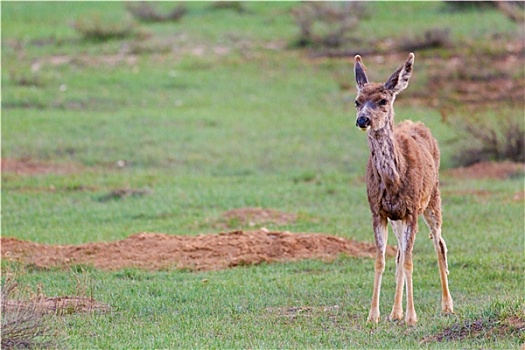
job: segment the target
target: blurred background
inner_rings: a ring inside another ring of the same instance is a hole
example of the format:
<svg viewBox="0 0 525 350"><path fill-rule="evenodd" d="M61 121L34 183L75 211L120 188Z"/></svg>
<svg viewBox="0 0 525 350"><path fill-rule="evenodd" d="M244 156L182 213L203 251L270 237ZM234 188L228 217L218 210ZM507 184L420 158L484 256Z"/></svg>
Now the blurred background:
<svg viewBox="0 0 525 350"><path fill-rule="evenodd" d="M124 237L138 230L189 233L215 230L216 217L233 208L263 207L328 217L331 224L299 220L294 229L345 233L352 224L344 213L353 210L367 216L367 207L358 205L364 199L362 178L369 151L364 136L355 129L353 55L362 54L371 81L384 81L406 59L408 52L416 52L415 70L409 87L396 101L396 118L425 121L441 145L443 170L478 165L471 173L503 172L505 177L514 177L524 159L524 2L237 2L7 2L2 4L2 152L3 232L43 241L42 229L49 232L49 241L80 242ZM83 227L72 236L66 226ZM341 203L353 203L357 208L341 207Z"/></svg>

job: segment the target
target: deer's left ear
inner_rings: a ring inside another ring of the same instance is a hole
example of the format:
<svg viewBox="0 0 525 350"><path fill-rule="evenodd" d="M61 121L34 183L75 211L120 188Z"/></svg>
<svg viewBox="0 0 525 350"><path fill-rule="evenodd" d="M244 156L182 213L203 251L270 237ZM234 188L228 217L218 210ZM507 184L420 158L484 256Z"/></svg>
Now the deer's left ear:
<svg viewBox="0 0 525 350"><path fill-rule="evenodd" d="M404 90L408 86L409 80L411 76L415 57L413 53L410 53L407 60L404 65L397 69L390 77L387 81L384 86L393 93L396 94Z"/></svg>

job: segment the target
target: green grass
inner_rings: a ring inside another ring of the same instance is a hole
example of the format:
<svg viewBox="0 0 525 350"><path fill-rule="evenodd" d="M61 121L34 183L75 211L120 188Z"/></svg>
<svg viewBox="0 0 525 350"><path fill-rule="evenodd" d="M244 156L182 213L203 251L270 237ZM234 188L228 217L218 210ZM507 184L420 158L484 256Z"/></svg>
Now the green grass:
<svg viewBox="0 0 525 350"><path fill-rule="evenodd" d="M505 308L513 315L523 313L523 299L506 289L518 290L521 284L518 271L500 267L498 277L475 278L482 268L466 268L452 267L451 283L456 301L457 315L445 318L439 314L439 285L435 263L423 262L434 257L418 251L415 274L415 294L420 320L418 327L406 327L398 324L383 322L373 327L363 323L367 312L370 282L372 278L371 262L364 259L340 258L331 263L315 261L239 268L225 271L201 273L177 272L144 272L132 269L112 273L96 271L83 272L93 283L96 298L110 304L112 309L108 314L72 315L59 320L68 331L67 343L79 348L126 348L139 346L143 348L234 347L255 347L274 348L291 347L378 348L386 344L390 347L417 347L423 338L469 320L486 319L489 326L494 326L493 314ZM35 273L24 276L23 282L44 284L49 295L75 293L76 281L69 273L52 271ZM481 346L513 348L523 339L516 334L512 337L489 339L470 339L440 343L432 342L430 346L441 348ZM382 301L384 308L389 308L393 296L394 272L391 260L385 274ZM494 285L494 280L505 280L505 287ZM458 280L469 280L466 287L459 286ZM481 290L474 286L478 283L486 286Z"/></svg>
<svg viewBox="0 0 525 350"><path fill-rule="evenodd" d="M299 214L298 222L267 228L297 232L319 232L365 241L373 240L363 175L368 154L365 136L354 127L353 93L339 91L340 80L353 81L349 60L311 60L301 51L268 48L268 44L288 45L298 32L288 12L297 3L246 3L247 13L211 9L208 3L188 3L188 13L180 23L139 25L152 36L142 43L133 38L97 43L83 41L70 24L81 16L102 16L110 21L127 17L123 3L30 3L6 2L2 4L2 157L75 165L79 170L66 174L21 175L2 173L2 235L43 243L68 244L117 240L142 231L187 235L218 232L214 224L226 210L245 207L263 207ZM415 247L414 287L419 323L415 328L384 321L375 327L365 324L373 282L373 260L341 257L332 262L310 261L263 265L211 272L164 271L148 272L130 269L108 273L88 267L76 267L80 272L30 269L2 261L3 272L20 269L19 282L32 288L41 285L46 296L75 294L78 274L91 282L95 299L112 305L109 313L57 317L58 341L68 348L517 348L524 336L514 332L460 336L461 327L480 319L492 327L509 315L523 317L523 203L511 200L515 193L523 190L523 177L504 180L463 180L443 175L444 236L449 250L450 283L457 314L446 318L439 314L439 282L435 254L422 221ZM368 4L370 17L358 27L358 36L378 38L412 36L432 27L450 27L453 40L484 43L495 33L509 38L516 30L499 12L489 10L459 13L446 12L441 3L379 3ZM413 83L397 102L396 118L422 120L430 127L441 145L443 169L450 167L459 133L450 125L443 124L437 110L410 104L411 89L424 88L426 64L423 58L417 61ZM388 259L380 307L384 317L390 311L394 292L394 260ZM402 62L368 63L371 78L382 80ZM147 195L104 201L104 196L118 188L151 189ZM453 335L439 342L420 343L425 337L448 331ZM151 50L137 51L129 61L129 47L151 44ZM52 58L67 56L68 64L57 64ZM228 47L228 54L216 54L216 47ZM467 194L468 190L479 190L490 195ZM126 162L124 169L115 166L120 159ZM486 116L497 118L496 109ZM392 233L388 243L396 244Z"/></svg>

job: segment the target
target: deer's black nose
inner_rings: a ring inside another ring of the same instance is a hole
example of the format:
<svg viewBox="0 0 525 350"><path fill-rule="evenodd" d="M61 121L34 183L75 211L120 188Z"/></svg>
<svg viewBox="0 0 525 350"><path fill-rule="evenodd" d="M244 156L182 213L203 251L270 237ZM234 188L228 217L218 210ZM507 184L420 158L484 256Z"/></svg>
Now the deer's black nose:
<svg viewBox="0 0 525 350"><path fill-rule="evenodd" d="M364 129L370 126L371 123L369 118L368 117L360 116L362 117L358 117L356 121L356 126L362 129Z"/></svg>

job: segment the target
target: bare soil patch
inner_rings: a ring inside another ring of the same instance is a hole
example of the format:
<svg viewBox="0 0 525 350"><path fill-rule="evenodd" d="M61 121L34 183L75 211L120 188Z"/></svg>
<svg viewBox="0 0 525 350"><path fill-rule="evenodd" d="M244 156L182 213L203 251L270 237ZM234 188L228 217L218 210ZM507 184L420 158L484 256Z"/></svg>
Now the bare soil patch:
<svg viewBox="0 0 525 350"><path fill-rule="evenodd" d="M14 159L1 159L1 167L2 173L14 173L18 175L28 175L51 174L71 174L82 170L81 166L76 164L54 163L41 162L27 159L18 160Z"/></svg>
<svg viewBox="0 0 525 350"><path fill-rule="evenodd" d="M517 202L524 202L525 198L525 190L518 192L513 195L512 200L512 201Z"/></svg>
<svg viewBox="0 0 525 350"><path fill-rule="evenodd" d="M285 225L294 223L297 219L297 214L288 213L266 208L252 208L248 207L246 208L241 208L230 210L222 214L221 218L216 226L225 229L235 227L239 225L246 226L253 226L266 224Z"/></svg>
<svg viewBox="0 0 525 350"><path fill-rule="evenodd" d="M472 321L468 321L463 324L455 324L436 334L424 337L421 341L422 344L434 342L453 341L457 341L465 339L495 338L502 338L519 334L525 330L525 319L517 316L511 316L500 321L498 320L491 320L477 319Z"/></svg>
<svg viewBox="0 0 525 350"><path fill-rule="evenodd" d="M427 88L414 94L416 98L422 98L422 102L438 108L445 121L448 114L454 114L454 110L458 104L478 110L482 110L491 105L494 106L502 104L515 104L519 106L523 105L525 82L523 78L523 68L525 61L525 46L522 40L504 40L494 38L490 44L490 49L467 45L457 48L454 56L446 59L438 56L434 57L426 57L425 61L428 65L428 79Z"/></svg>
<svg viewBox="0 0 525 350"><path fill-rule="evenodd" d="M464 189L462 190L443 190L442 193L444 194L448 194L464 196L474 196L480 198L489 198L493 196L494 196L494 192L489 191L485 190L467 189Z"/></svg>
<svg viewBox="0 0 525 350"><path fill-rule="evenodd" d="M375 253L375 244L366 242L358 242L330 235L282 232L272 232L263 229L255 231L237 231L225 233L194 236L178 236L159 233L137 233L123 240L111 242L90 243L78 245L60 245L40 244L13 238L1 237L1 258L16 261L38 268L65 267L73 265L87 265L106 270L115 270L132 267L149 270L154 270L174 268L199 271L223 269L243 265L250 265L268 262L294 261L304 259L333 259L342 254L359 257L373 257ZM395 248L389 246L386 253L390 256L395 255Z"/></svg>
<svg viewBox="0 0 525 350"><path fill-rule="evenodd" d="M339 305L334 305L332 306L304 306L282 307L270 307L266 308L266 311L271 314L289 318L295 318L299 316L307 316L307 317L322 313L334 314L338 313L341 309Z"/></svg>
<svg viewBox="0 0 525 350"><path fill-rule="evenodd" d="M446 174L450 175L457 178L468 179L506 179L525 173L525 164L508 161L502 162L480 162L467 167L463 167L447 170Z"/></svg>

